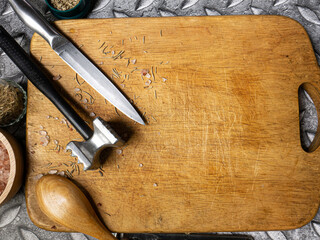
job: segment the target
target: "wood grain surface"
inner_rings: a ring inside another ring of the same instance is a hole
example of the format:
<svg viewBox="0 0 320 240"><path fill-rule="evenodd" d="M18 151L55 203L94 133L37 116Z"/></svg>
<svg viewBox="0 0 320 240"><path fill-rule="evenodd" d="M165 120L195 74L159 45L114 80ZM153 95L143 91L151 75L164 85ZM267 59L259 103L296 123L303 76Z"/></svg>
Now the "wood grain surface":
<svg viewBox="0 0 320 240"><path fill-rule="evenodd" d="M107 121L128 142L120 149L111 149L105 153L102 170L83 172L82 168L64 149L69 140L82 139L65 121L59 111L30 83L28 87L27 140L28 168L26 190L27 209L30 217L37 226L51 231L71 231L52 222L39 210L35 194L35 184L39 175L54 170L72 172L72 178L76 184L86 191L104 223L114 232L200 232L268 230L289 229L301 226L311 220L318 210L320 189L319 150L308 152L303 150L300 143L298 89L305 82L318 88L320 76L318 65L309 39L304 29L295 21L280 16L224 16L218 17L139 18L121 19L69 20L56 22L56 26L78 46L132 101L148 123L145 127L135 123L116 110L77 76L50 48L40 36L34 35L31 44L31 54L39 61L51 77L55 78L54 84L88 122L96 115ZM50 138L48 146L41 145L41 130L45 130ZM312 97L320 99L316 90Z"/></svg>

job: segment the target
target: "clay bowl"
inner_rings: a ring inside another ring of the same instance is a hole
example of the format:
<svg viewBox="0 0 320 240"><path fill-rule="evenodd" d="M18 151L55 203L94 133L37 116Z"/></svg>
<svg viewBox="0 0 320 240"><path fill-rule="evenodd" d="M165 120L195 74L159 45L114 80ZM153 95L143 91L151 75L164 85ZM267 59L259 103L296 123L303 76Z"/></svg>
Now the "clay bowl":
<svg viewBox="0 0 320 240"><path fill-rule="evenodd" d="M0 207L4 203L12 198L17 192L21 186L23 177L23 160L21 148L14 138L8 133L1 129L0 130ZM10 174L7 177L7 172ZM3 159L9 159L4 161ZM9 165L9 171L8 168L8 163Z"/></svg>

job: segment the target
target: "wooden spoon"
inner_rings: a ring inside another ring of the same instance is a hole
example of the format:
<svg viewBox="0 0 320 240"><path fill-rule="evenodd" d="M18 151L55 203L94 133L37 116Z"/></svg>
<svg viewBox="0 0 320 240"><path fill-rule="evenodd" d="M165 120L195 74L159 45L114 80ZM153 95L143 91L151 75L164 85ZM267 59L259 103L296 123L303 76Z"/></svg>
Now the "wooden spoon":
<svg viewBox="0 0 320 240"><path fill-rule="evenodd" d="M96 214L89 201L81 190L76 185L66 178L58 175L46 175L39 179L36 185L36 194L39 206L41 210L47 217L56 222L78 232L81 232L101 240L112 240L116 239L106 228L99 219Z"/></svg>

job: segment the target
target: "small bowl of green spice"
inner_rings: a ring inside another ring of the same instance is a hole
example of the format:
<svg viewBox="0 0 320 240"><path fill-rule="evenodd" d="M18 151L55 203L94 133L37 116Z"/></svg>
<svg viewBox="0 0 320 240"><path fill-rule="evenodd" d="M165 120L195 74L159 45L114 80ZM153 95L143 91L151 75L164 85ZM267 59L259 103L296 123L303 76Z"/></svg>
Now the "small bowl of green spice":
<svg viewBox="0 0 320 240"><path fill-rule="evenodd" d="M16 83L12 81L8 81L0 79L0 127L7 127L12 125L20 121L24 116L26 112L27 104L27 97L26 93L22 87Z"/></svg>
<svg viewBox="0 0 320 240"><path fill-rule="evenodd" d="M49 8L53 15L59 19L71 19L82 18L86 16L89 11L91 7L91 0L45 0Z"/></svg>

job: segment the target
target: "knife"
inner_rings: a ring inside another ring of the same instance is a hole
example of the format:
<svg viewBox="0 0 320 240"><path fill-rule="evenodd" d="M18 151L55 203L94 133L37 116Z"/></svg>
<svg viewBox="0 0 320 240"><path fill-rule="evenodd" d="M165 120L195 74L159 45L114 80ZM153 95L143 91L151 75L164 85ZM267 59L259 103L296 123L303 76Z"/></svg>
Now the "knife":
<svg viewBox="0 0 320 240"><path fill-rule="evenodd" d="M137 234L138 233L132 234L127 234L125 233L121 239L134 240L254 240L252 236L244 235L232 234L234 235L226 234L153 234L149 233Z"/></svg>
<svg viewBox="0 0 320 240"><path fill-rule="evenodd" d="M78 49L66 38L62 35L52 26L44 18L32 5L25 0L9 0L10 5L25 24L44 38L55 52L76 72L90 85L107 100L119 110L130 118L139 123L145 125L143 120L135 109L131 104L113 83Z"/></svg>

